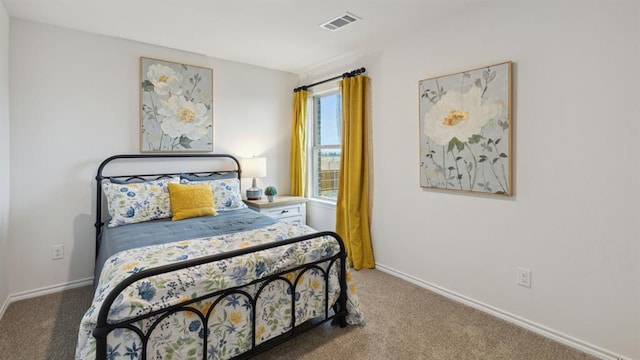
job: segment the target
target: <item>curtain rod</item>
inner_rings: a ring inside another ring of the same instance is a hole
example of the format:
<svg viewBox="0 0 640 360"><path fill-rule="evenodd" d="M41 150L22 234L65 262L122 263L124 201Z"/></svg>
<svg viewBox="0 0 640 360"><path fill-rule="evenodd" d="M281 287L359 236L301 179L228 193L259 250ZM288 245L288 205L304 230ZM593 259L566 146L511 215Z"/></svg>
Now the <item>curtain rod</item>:
<svg viewBox="0 0 640 360"><path fill-rule="evenodd" d="M342 78L345 78L357 76L362 74L367 70L363 67L358 69L357 69L350 72L346 72L339 76L338 76L320 81L309 85L305 85L298 87L294 89L294 93L302 90L306 90L311 87Z"/></svg>

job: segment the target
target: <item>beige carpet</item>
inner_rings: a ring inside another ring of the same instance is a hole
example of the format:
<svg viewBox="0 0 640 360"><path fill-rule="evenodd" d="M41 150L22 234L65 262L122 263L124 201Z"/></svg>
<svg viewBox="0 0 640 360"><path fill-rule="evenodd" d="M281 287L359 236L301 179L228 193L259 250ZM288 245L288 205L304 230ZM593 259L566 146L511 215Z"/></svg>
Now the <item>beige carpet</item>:
<svg viewBox="0 0 640 360"><path fill-rule="evenodd" d="M366 326L351 326L343 329L326 324L256 357L260 359L348 359L352 360L387 359L508 359L512 360L541 359L595 359L588 355L438 295L377 270L353 271L353 276L367 321ZM0 324L0 360L73 359L78 327L83 314L90 304L92 293L91 287L85 287L17 302L10 305Z"/></svg>

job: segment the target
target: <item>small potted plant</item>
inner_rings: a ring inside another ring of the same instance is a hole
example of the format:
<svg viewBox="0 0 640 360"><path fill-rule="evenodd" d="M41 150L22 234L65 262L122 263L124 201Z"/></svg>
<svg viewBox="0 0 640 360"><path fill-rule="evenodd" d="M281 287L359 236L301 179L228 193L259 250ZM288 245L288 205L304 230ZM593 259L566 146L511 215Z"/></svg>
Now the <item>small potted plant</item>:
<svg viewBox="0 0 640 360"><path fill-rule="evenodd" d="M269 202L273 202L275 197L276 194L277 196L277 191L276 187L272 186L268 186L265 190L265 194L267 197Z"/></svg>

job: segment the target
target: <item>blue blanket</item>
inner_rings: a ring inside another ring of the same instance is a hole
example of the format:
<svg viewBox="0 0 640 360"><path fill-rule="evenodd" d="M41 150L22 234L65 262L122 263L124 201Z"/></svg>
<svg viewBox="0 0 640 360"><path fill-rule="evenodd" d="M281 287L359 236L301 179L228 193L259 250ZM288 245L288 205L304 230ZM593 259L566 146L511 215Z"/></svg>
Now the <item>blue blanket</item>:
<svg viewBox="0 0 640 360"><path fill-rule="evenodd" d="M239 209L231 211L219 212L217 216L210 216L187 219L173 222L170 218L134 224L129 224L111 228L104 225L98 256L95 264L94 283L96 285L105 262L109 257L121 251L152 245L163 244L182 240L186 240L209 236L223 235L238 232L252 230L274 224L277 220L260 214L249 209Z"/></svg>

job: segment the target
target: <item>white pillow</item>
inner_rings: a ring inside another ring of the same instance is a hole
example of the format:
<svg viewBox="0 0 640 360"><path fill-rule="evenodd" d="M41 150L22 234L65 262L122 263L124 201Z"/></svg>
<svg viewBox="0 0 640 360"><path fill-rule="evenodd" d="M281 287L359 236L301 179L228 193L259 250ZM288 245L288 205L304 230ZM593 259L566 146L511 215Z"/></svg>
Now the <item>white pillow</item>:
<svg viewBox="0 0 640 360"><path fill-rule="evenodd" d="M210 184L213 193L214 205L217 211L227 211L245 208L247 208L247 206L242 200L240 189L240 182L236 177L231 179L223 179L199 181L190 181L182 178L181 183L185 184L206 183Z"/></svg>
<svg viewBox="0 0 640 360"><path fill-rule="evenodd" d="M112 227L129 224L170 217L172 216L169 193L167 183L179 183L179 177L173 177L145 182L124 184L120 184L114 183L108 180L103 180L102 185L103 191L107 200L108 209L111 219L108 226Z"/></svg>

